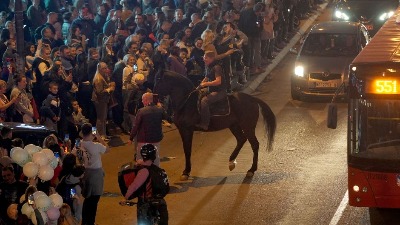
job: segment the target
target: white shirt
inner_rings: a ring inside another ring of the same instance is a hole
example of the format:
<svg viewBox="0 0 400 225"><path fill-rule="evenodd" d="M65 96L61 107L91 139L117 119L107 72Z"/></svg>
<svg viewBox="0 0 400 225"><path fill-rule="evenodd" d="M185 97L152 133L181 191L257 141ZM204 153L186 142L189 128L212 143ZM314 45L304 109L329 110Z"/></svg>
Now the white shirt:
<svg viewBox="0 0 400 225"><path fill-rule="evenodd" d="M85 168L95 169L102 168L102 164L101 155L105 153L107 147L97 142L87 141L82 141L81 143L81 147L82 147L86 150L82 151L84 152L83 158L84 160L84 164Z"/></svg>

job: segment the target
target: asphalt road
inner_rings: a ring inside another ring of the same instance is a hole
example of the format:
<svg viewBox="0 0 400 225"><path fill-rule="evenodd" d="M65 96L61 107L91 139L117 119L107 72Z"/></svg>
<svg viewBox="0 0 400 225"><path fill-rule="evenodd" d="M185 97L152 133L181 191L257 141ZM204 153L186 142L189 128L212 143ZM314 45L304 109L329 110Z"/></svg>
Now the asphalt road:
<svg viewBox="0 0 400 225"><path fill-rule="evenodd" d="M161 146L162 165L169 175L172 188L171 192L166 198L168 206L171 225L220 225L231 224L302 225L327 224L331 225L342 224L360 225L371 224L400 224L394 220L398 211L389 210L385 211L365 208L348 207L345 196L347 189L346 138L346 120L347 104L339 104L337 130L326 129L327 102L303 102L290 100L290 75L293 69L295 56L288 53L268 75L273 79L261 81L252 94L270 105L277 118L277 129L273 152L265 151L266 142L260 121L256 133L260 142L259 167L253 178L245 178L246 172L251 167L252 153L250 145L246 143L237 159L238 164L233 172L228 170L228 158L237 143L229 130L210 133L196 132L194 137L192 159L192 171L190 179L184 182L178 181L184 166L184 158L182 145L178 132L173 127L164 129L165 136ZM119 166L133 159L133 147L127 144L128 136L118 136L111 141L114 146L110 152L102 157L106 174L105 195L100 199L96 223L100 225L125 225L136 224L136 207L119 206L118 202L123 199L119 192L117 181L117 174ZM318 20L329 18L329 8ZM371 218L378 222L371 223ZM382 218L388 214L388 219Z"/></svg>

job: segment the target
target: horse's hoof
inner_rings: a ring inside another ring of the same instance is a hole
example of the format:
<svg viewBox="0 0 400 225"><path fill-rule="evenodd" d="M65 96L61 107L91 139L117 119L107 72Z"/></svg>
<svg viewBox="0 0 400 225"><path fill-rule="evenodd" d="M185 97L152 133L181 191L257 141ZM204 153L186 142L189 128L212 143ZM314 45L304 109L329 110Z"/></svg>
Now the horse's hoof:
<svg viewBox="0 0 400 225"><path fill-rule="evenodd" d="M189 175L187 174L182 174L180 180L181 181L187 181L189 177Z"/></svg>
<svg viewBox="0 0 400 225"><path fill-rule="evenodd" d="M246 177L253 177L254 176L254 172L250 171L249 170L246 174Z"/></svg>
<svg viewBox="0 0 400 225"><path fill-rule="evenodd" d="M232 160L234 161L229 161L229 169L231 172L234 168L235 170L236 162L237 164L236 160Z"/></svg>

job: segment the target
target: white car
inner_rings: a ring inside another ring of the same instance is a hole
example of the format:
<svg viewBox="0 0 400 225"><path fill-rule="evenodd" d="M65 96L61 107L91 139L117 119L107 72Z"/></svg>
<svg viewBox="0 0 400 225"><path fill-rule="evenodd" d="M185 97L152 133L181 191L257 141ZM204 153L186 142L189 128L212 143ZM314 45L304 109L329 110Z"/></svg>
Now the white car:
<svg viewBox="0 0 400 225"><path fill-rule="evenodd" d="M352 22L343 22L332 21L319 23L313 26L304 41L297 55L293 73L291 77L291 91L292 99L296 100L300 100L306 97L333 97L336 91L342 84L346 85L348 81L348 70L349 65L370 39L368 32L365 26L360 23ZM343 96L346 93L339 93Z"/></svg>

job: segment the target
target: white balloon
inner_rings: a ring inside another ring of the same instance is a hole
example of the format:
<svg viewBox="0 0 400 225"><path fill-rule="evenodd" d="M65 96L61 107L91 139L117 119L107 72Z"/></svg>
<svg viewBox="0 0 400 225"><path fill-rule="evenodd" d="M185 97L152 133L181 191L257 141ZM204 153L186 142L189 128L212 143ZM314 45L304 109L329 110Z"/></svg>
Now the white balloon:
<svg viewBox="0 0 400 225"><path fill-rule="evenodd" d="M49 162L54 158L55 158L53 151L49 149L42 149L41 152L44 153L46 154L44 155L46 155Z"/></svg>
<svg viewBox="0 0 400 225"><path fill-rule="evenodd" d="M58 165L58 160L55 156L50 162L49 166L50 165L54 170Z"/></svg>
<svg viewBox="0 0 400 225"><path fill-rule="evenodd" d="M23 167L23 173L24 173L26 177L31 178L37 176L39 171L39 167L36 163L32 162L30 162L26 163Z"/></svg>
<svg viewBox="0 0 400 225"><path fill-rule="evenodd" d="M42 211L40 211L42 218L44 222L44 224L46 224L48 220L46 213ZM37 221L35 213L32 213L31 220L34 225L37 225Z"/></svg>
<svg viewBox="0 0 400 225"><path fill-rule="evenodd" d="M43 196L39 196L35 201L35 203L37 207L40 211L44 211L44 212L48 210L52 205L52 201L51 200L47 195L41 195Z"/></svg>
<svg viewBox="0 0 400 225"><path fill-rule="evenodd" d="M46 181L48 181L52 179L54 175L54 169L49 165L42 165L44 166L40 166L38 176L41 180Z"/></svg>
<svg viewBox="0 0 400 225"><path fill-rule="evenodd" d="M61 196L57 193L56 193L54 194L53 194L49 196L52 202L54 207L59 208L57 209L61 208L62 204L63 204L63 200Z"/></svg>
<svg viewBox="0 0 400 225"><path fill-rule="evenodd" d="M32 161L40 166L42 166L47 165L49 161L48 160L46 154L42 152L37 152L35 153L34 153L32 157Z"/></svg>
<svg viewBox="0 0 400 225"><path fill-rule="evenodd" d="M34 209L27 203L26 203L22 206L21 211L21 213L27 216L28 216L29 220L34 212Z"/></svg>
<svg viewBox="0 0 400 225"><path fill-rule="evenodd" d="M24 149L17 147L16 147L11 150L11 157L15 163L16 163L21 166L24 166L29 160L29 156L28 152Z"/></svg>
<svg viewBox="0 0 400 225"><path fill-rule="evenodd" d="M43 196L48 196L43 192L41 191L37 191L33 193L34 198L35 202L39 197L45 195Z"/></svg>
<svg viewBox="0 0 400 225"><path fill-rule="evenodd" d="M29 145L26 145L24 149L27 150L28 154L32 155L31 156L35 153L40 151L42 149L38 146L36 146L32 144L27 144Z"/></svg>

